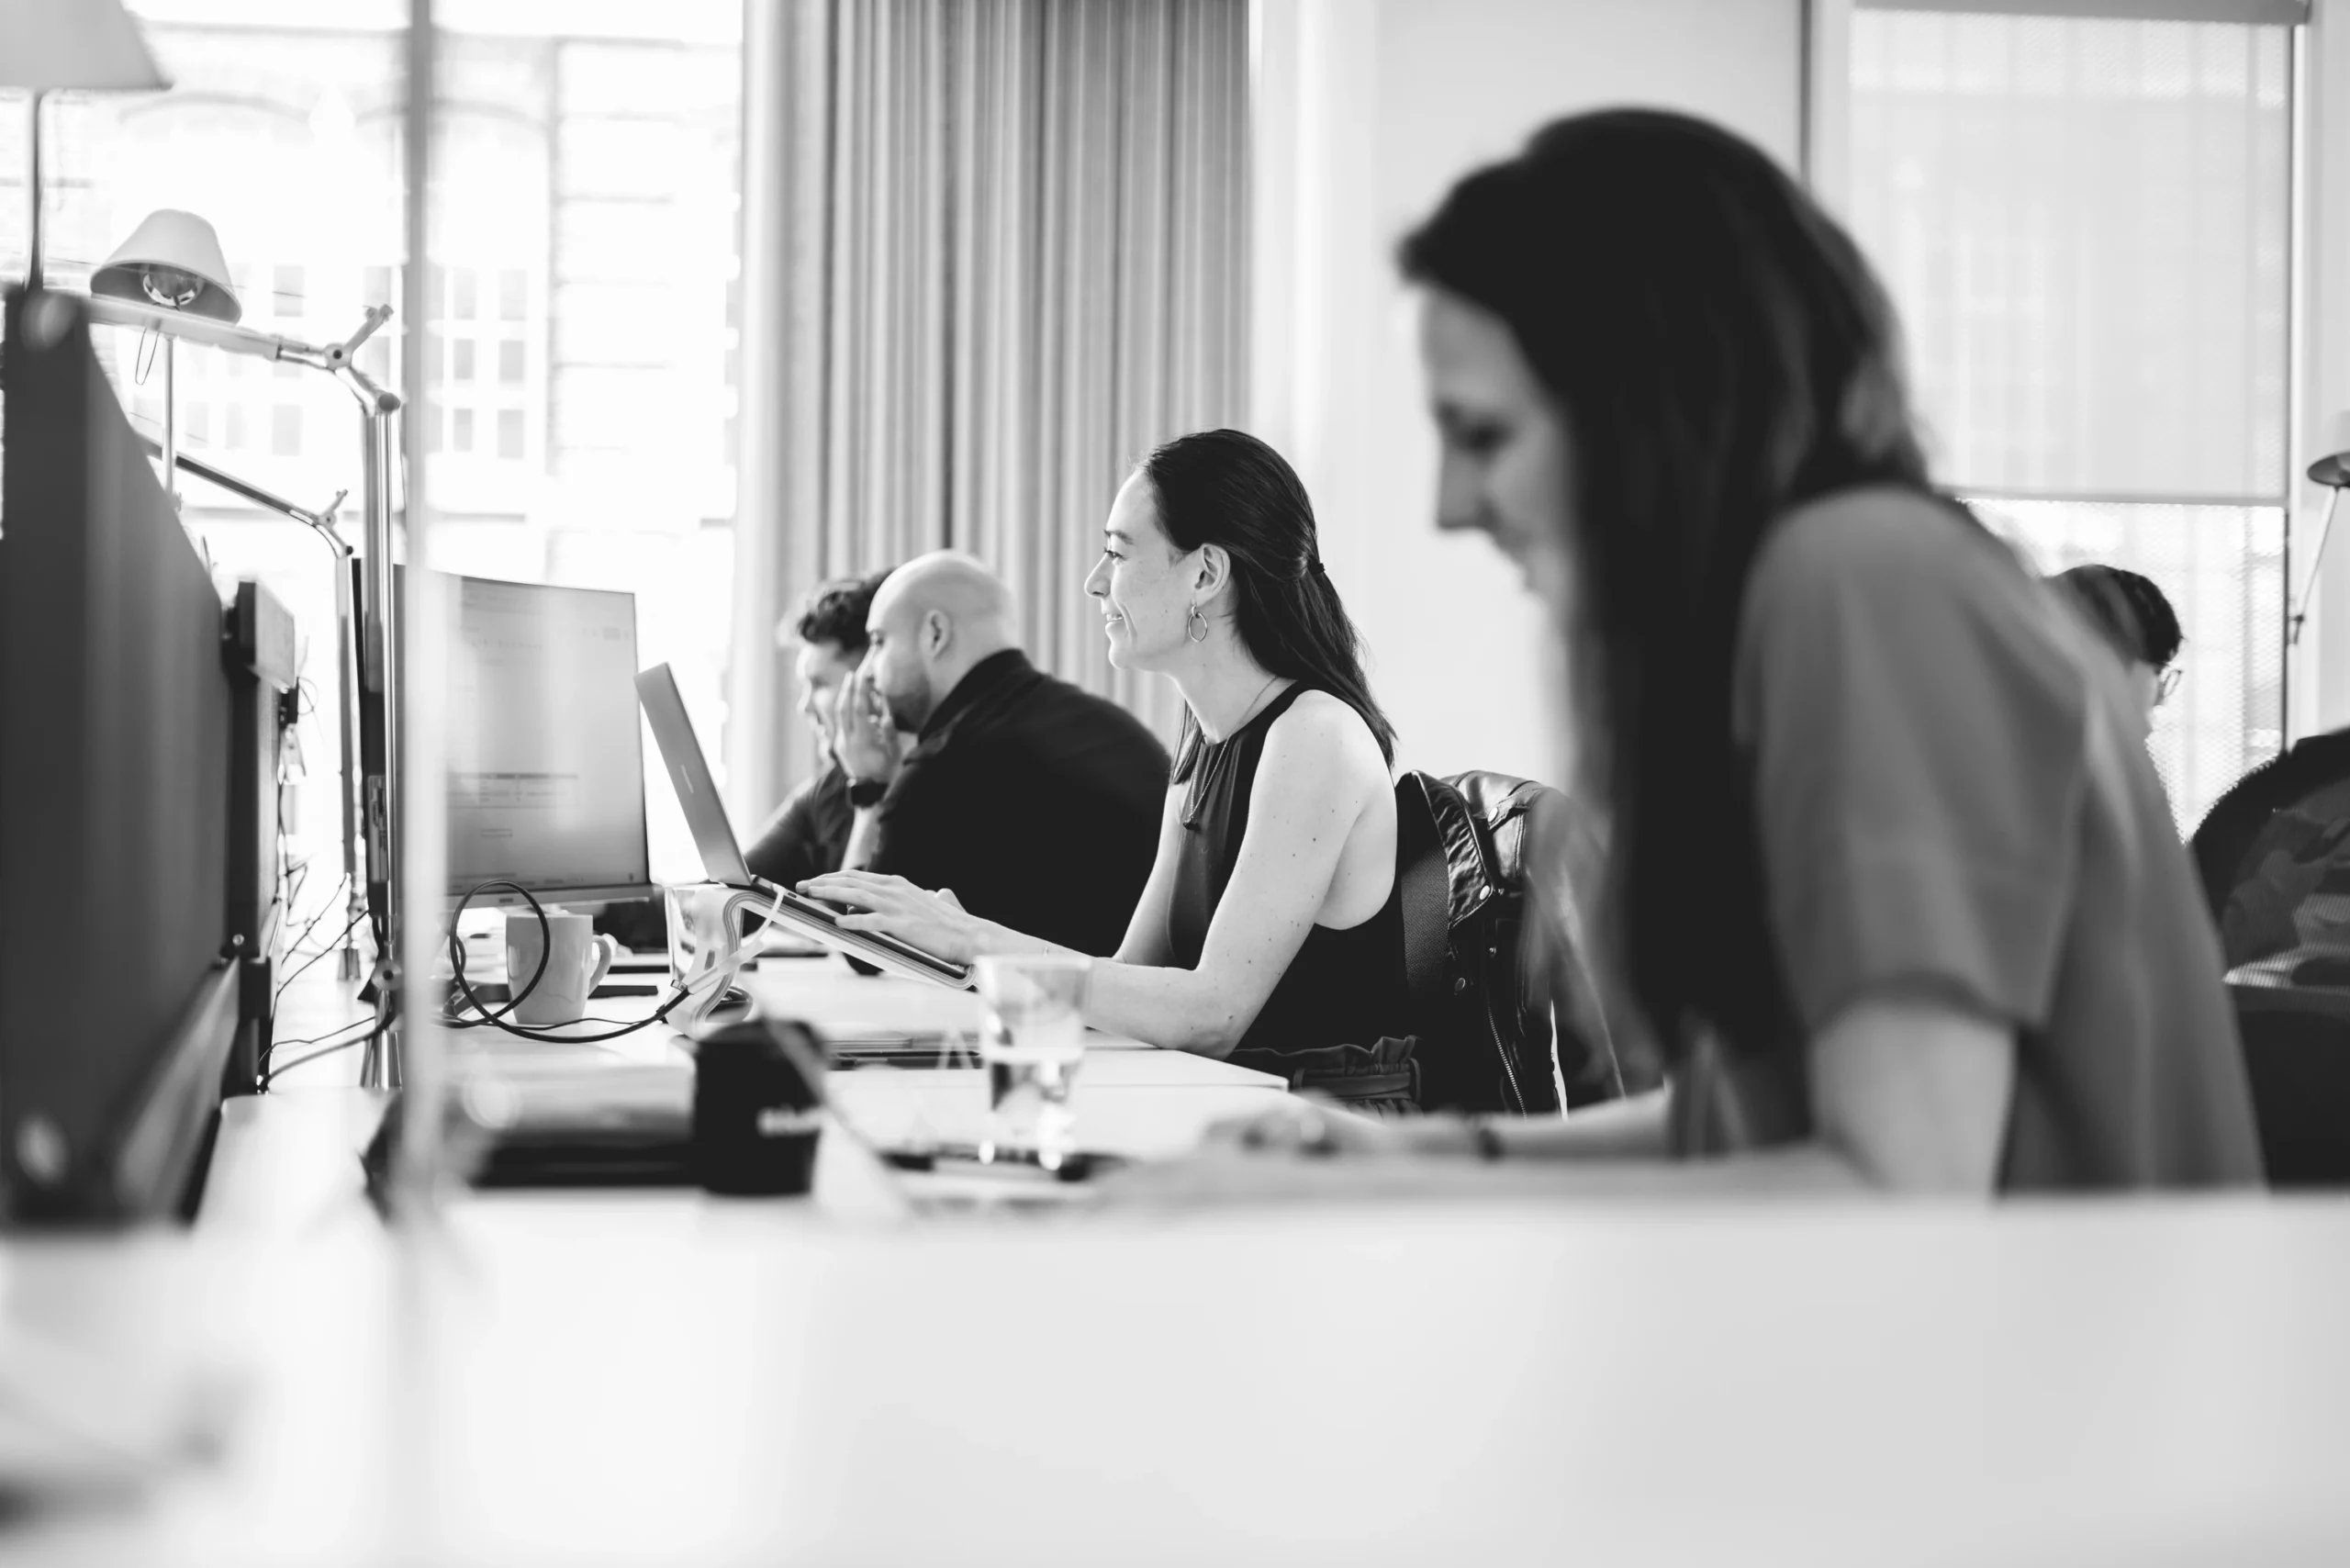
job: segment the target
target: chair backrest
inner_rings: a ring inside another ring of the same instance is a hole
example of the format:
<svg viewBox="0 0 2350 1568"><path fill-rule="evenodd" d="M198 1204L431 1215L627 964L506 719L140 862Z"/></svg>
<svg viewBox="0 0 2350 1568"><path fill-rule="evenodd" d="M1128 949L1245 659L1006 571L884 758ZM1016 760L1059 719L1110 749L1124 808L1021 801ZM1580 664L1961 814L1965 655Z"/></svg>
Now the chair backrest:
<svg viewBox="0 0 2350 1568"><path fill-rule="evenodd" d="M2254 1010L2239 1007L2238 1023L2269 1182L2274 1187L2350 1187L2350 1021L2326 1011Z"/></svg>
<svg viewBox="0 0 2350 1568"><path fill-rule="evenodd" d="M2218 922L2243 879L2258 868L2246 863L2256 841L2274 817L2311 795L2350 779L2350 729L2304 738L2281 755L2245 774L2217 800L2192 834L2190 848L2213 920Z"/></svg>
<svg viewBox="0 0 2350 1568"><path fill-rule="evenodd" d="M1419 1100L1424 1108L1526 1114L1560 1110L1561 1085L1570 1105L1597 1101L1621 1092L1621 1079L1605 1042L1589 1042L1552 1023L1572 1014L1558 991L1574 967L1551 949L1567 938L1555 923L1536 922L1527 863L1536 843L1553 841L1537 827L1547 814L1569 809L1561 793L1539 783L1484 771L1438 778L1407 771L1397 779L1398 858L1406 971L1419 1049ZM1529 939L1529 926L1547 925L1540 943Z"/></svg>

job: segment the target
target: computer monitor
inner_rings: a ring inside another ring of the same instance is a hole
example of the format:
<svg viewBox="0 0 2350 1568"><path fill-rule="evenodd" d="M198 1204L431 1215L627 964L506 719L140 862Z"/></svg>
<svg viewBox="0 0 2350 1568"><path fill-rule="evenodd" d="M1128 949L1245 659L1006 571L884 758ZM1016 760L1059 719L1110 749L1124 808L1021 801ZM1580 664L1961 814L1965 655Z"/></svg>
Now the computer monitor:
<svg viewBox="0 0 2350 1568"><path fill-rule="evenodd" d="M223 1068L238 1026L245 961L234 930L231 834L235 685L223 655L224 608L207 565L180 522L92 351L84 306L67 295L16 292L6 303L5 496L0 496L0 1197L11 1220L129 1218L184 1211L218 1103Z"/></svg>
<svg viewBox="0 0 2350 1568"><path fill-rule="evenodd" d="M635 606L632 594L435 574L431 587L445 594L454 635L449 655L445 728L449 895L453 901L489 880L518 883L543 902L573 903L652 897L637 700ZM479 906L523 902L511 887L476 896Z"/></svg>

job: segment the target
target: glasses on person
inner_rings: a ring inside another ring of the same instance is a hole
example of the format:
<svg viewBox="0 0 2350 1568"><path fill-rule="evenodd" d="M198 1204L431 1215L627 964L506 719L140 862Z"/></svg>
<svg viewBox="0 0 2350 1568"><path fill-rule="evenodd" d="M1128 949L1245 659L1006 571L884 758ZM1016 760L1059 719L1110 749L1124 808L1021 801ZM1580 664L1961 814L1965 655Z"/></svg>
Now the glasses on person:
<svg viewBox="0 0 2350 1568"><path fill-rule="evenodd" d="M2177 689L2184 671L2177 666L2165 667L2157 673L2154 695L2154 705L2159 706L2168 700Z"/></svg>

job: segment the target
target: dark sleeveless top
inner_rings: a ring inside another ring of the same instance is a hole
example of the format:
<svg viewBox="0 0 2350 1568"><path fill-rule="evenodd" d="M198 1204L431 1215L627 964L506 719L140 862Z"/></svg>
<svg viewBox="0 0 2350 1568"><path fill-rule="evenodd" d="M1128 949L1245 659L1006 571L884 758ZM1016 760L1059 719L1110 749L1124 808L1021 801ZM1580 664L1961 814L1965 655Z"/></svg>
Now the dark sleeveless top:
<svg viewBox="0 0 2350 1568"><path fill-rule="evenodd" d="M1384 1036L1403 1034L1405 1005L1400 891L1394 884L1382 910L1360 924L1342 930L1315 924L1230 1060L1293 1077L1281 1056L1338 1045L1371 1046ZM1310 687L1295 684L1222 742L1203 745L1193 762L1184 805L1183 831L1168 917L1168 933L1175 964L1196 969L1211 923L1236 866L1247 827L1254 778L1270 728Z"/></svg>

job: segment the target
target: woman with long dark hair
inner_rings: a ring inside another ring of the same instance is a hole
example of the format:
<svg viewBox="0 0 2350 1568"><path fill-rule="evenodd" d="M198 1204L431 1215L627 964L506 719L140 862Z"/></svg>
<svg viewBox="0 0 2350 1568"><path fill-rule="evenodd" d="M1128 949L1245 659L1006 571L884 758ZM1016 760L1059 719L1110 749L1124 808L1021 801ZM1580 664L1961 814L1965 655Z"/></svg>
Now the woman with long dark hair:
<svg viewBox="0 0 2350 1568"><path fill-rule="evenodd" d="M1393 733L1362 676L1357 633L1321 561L1312 504L1291 466L1266 443L1234 430L1184 435L1155 450L1120 489L1104 527L1104 550L1084 586L1101 602L1112 664L1166 674L1182 692L1187 708L1154 868L1115 959L1093 966L1088 1022L1151 1043L1264 1066L1340 1094L1392 1102L1402 1097L1400 1044L1404 997L1392 780ZM867 910L848 924L890 933L946 958L1050 950L1047 943L968 916L952 900L890 878L847 872L810 880L805 890Z"/></svg>
<svg viewBox="0 0 2350 1568"><path fill-rule="evenodd" d="M1576 794L1608 823L1608 862L1586 923L1669 1061L1669 1090L1550 1124L1432 1125L1398 1136L1304 1113L1241 1128L1244 1144L1647 1159L1591 1172L1611 1186L1856 1186L1953 1192L2258 1182L2261 1164L2218 951L2116 665L2006 547L1930 483L1900 381L1892 311L1852 240L1765 155L1718 128L1670 113L1614 110L1553 123L1516 157L1465 177L1400 251L1403 274L1421 293L1423 357L1443 452L1439 526L1484 532L1524 567L1566 644Z"/></svg>

